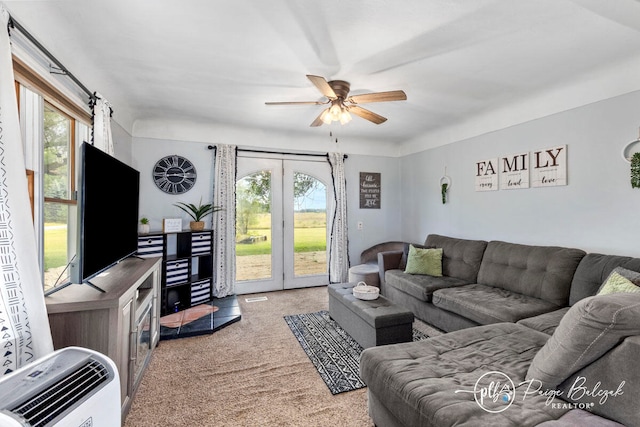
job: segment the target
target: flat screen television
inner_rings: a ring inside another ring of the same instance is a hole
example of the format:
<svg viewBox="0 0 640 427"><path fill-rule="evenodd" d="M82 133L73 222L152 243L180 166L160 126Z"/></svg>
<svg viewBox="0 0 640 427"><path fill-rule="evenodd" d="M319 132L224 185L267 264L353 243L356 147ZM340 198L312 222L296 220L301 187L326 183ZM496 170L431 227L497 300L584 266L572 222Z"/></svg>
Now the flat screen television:
<svg viewBox="0 0 640 427"><path fill-rule="evenodd" d="M97 148L85 142L81 147L81 166L78 196L78 237L76 259L71 268L71 279L73 283L91 283L90 279L125 258L137 252L139 195L140 172L135 169Z"/></svg>

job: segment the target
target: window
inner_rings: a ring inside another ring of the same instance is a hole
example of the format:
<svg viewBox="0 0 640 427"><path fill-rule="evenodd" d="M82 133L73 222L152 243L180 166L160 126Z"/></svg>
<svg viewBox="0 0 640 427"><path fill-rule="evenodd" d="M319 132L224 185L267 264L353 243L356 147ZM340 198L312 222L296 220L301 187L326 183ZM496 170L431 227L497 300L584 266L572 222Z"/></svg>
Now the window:
<svg viewBox="0 0 640 427"><path fill-rule="evenodd" d="M70 282L69 264L75 256L77 223L76 214L77 204L76 200L77 168L76 155L81 142L88 141L90 117L86 106L81 107L71 101L49 84L14 59L14 69L18 91L19 106L27 172L31 177L29 190L33 197L33 209L34 225L45 291L56 285Z"/></svg>
<svg viewBox="0 0 640 427"><path fill-rule="evenodd" d="M43 181L44 209L43 213L44 231L43 235L44 253L44 274L45 290L58 283L69 281L67 265L71 261L75 238L75 218L76 202L73 197L75 192L75 175L74 171L75 159L75 120L57 110L45 102L44 109L43 132Z"/></svg>

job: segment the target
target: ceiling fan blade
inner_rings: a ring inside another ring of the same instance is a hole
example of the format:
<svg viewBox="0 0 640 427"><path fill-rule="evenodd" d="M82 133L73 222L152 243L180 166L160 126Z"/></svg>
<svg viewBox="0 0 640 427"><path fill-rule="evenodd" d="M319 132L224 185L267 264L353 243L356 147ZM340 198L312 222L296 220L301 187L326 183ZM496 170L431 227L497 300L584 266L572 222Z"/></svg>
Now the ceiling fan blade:
<svg viewBox="0 0 640 427"><path fill-rule="evenodd" d="M358 104L361 103L384 102L389 101L398 101L407 99L405 92L401 90L395 90L397 91L392 91L372 93L351 96L346 99L350 102Z"/></svg>
<svg viewBox="0 0 640 427"><path fill-rule="evenodd" d="M307 75L307 77L319 90L323 95L331 99L335 99L337 97L334 91L328 83L324 77L312 75Z"/></svg>
<svg viewBox="0 0 640 427"><path fill-rule="evenodd" d="M349 112L374 123L379 124L383 123L388 119L384 117L358 106L350 106L348 109Z"/></svg>
<svg viewBox="0 0 640 427"><path fill-rule="evenodd" d="M323 123L322 117L326 110L323 110L310 125L310 127L317 127L323 125L324 121Z"/></svg>
<svg viewBox="0 0 640 427"><path fill-rule="evenodd" d="M266 105L322 105L328 103L326 102L314 101L310 101L290 102L284 101L286 102L265 102Z"/></svg>

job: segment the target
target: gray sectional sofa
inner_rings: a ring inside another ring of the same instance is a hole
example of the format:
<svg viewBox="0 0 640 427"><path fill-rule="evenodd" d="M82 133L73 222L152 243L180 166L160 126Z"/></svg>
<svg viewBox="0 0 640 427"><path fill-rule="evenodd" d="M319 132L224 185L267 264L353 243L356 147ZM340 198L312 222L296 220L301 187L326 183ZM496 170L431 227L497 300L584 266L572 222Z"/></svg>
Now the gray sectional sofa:
<svg viewBox="0 0 640 427"><path fill-rule="evenodd" d="M448 332L423 341L370 348L361 353L361 377L368 386L370 414L377 426L532 426L555 427L584 426L640 426L640 370L637 362L640 352L640 294L594 295L616 266L640 272L640 258L586 253L580 249L523 245L496 241L468 240L429 234L423 246L443 248L442 277L406 274L403 269L404 250L378 253L382 294L395 303L411 309L416 317Z"/></svg>

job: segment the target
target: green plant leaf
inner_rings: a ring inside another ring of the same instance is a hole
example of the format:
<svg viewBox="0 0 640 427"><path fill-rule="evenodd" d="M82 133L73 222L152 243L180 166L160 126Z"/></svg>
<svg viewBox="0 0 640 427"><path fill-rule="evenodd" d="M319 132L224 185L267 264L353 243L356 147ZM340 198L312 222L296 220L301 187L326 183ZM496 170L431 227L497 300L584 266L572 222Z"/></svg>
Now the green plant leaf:
<svg viewBox="0 0 640 427"><path fill-rule="evenodd" d="M640 188L640 152L638 152L633 154L631 161L630 179L632 188Z"/></svg>
<svg viewBox="0 0 640 427"><path fill-rule="evenodd" d="M177 207L185 212L195 221L200 221L208 215L218 211L222 210L222 206L215 206L209 203L205 204L201 202L197 205L190 203L178 202L173 205Z"/></svg>

